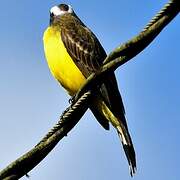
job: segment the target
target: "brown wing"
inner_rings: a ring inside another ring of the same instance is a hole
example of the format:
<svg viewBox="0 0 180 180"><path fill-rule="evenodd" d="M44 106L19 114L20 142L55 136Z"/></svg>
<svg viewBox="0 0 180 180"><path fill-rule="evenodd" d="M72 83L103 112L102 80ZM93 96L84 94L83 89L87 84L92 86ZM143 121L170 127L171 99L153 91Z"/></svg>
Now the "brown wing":
<svg viewBox="0 0 180 180"><path fill-rule="evenodd" d="M106 54L103 48L98 40L94 34L82 23L80 19L78 19L76 15L74 16L70 14L66 14L59 19L59 21L61 32L61 37L64 44L68 52L72 58L74 62L78 67L86 78L92 73L97 71L101 66L103 62L106 57ZM112 111L118 118L119 116L121 120L126 127L126 121L124 115L125 112L121 96L118 89L117 82L113 71L107 77L103 84L101 88L101 91L103 98L107 104L112 110Z"/></svg>
<svg viewBox="0 0 180 180"><path fill-rule="evenodd" d="M93 72L95 72L102 64L106 56L106 54L100 43L93 33L86 27L84 25L79 19L75 17L70 14L69 14L62 16L60 19L61 37L64 44L68 52L72 58L75 63L81 71L86 78Z"/></svg>

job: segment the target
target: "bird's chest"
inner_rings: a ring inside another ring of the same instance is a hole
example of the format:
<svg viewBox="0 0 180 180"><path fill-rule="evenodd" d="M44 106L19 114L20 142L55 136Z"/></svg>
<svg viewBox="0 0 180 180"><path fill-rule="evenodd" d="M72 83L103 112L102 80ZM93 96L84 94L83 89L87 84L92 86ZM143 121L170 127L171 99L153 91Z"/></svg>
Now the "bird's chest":
<svg viewBox="0 0 180 180"><path fill-rule="evenodd" d="M85 78L75 64L68 53L61 39L60 32L52 29L50 26L46 31L45 30L43 41L44 39L44 49L47 62L51 72L53 75L68 92L70 95L74 95L85 81Z"/></svg>

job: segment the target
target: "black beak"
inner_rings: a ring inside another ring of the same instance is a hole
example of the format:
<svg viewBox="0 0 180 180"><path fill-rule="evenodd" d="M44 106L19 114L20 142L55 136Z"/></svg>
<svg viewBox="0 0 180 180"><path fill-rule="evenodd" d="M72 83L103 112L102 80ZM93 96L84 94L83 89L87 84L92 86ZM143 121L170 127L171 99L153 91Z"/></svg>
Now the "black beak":
<svg viewBox="0 0 180 180"><path fill-rule="evenodd" d="M49 25L51 26L53 22L54 18L54 14L52 13L50 13L50 20Z"/></svg>

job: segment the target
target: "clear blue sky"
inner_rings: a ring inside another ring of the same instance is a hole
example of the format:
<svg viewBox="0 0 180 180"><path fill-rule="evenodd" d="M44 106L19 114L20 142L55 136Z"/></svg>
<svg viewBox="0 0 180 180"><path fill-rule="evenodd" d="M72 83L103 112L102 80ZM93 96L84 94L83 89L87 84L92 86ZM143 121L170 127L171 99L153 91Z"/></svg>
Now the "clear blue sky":
<svg viewBox="0 0 180 180"><path fill-rule="evenodd" d="M2 1L0 15L1 22L0 35L0 118L0 169L4 168L9 163L33 147L40 139L55 123L61 113L68 104L68 97L65 92L52 77L49 71L44 57L42 40L43 32L48 25L49 21L49 10L52 6L63 2L58 0L36 1L13 0L9 1ZM118 81L125 105L129 128L136 148L138 170L134 180L150 180L154 179L171 180L176 180L180 179L179 169L180 155L179 156L180 148L179 133L180 127L180 74L179 76L180 62L179 46L180 38L180 17L176 17L163 31L153 43L140 54L131 61L119 68L116 72ZM95 120L91 113L87 112L76 127L56 147L38 166L29 173L32 180L55 180L59 179L66 180L89 180L95 179L105 180L114 179L130 180L127 162L123 152L116 132L112 127L110 132L103 130ZM138 33L149 20L167 1L163 0L159 1L155 0L147 1L140 0L136 1L122 1L118 0L106 1L101 0L97 1L70 0L65 2L71 4L80 18L91 28L98 37L107 52L109 52Z"/></svg>

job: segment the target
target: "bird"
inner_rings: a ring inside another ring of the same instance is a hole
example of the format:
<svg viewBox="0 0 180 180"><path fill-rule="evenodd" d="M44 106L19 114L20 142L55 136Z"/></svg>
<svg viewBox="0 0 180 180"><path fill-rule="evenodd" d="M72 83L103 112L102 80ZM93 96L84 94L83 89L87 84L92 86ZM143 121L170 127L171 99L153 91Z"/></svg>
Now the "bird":
<svg viewBox="0 0 180 180"><path fill-rule="evenodd" d="M71 5L65 4L60 4L52 7L50 10L50 21L48 26L44 33L43 38L45 57L50 70L55 79L58 81L71 97L73 97L91 74L97 72L102 67L104 59L108 56L106 53L100 42L96 36L79 18L74 11ZM128 128L125 115L125 111L121 95L119 91L117 81L114 72L109 72L104 79L102 84L96 87L97 88L93 91L93 95L89 104L89 108L92 112L99 123L108 131L110 122L116 130L121 141L129 166L131 177L136 173L136 155Z"/></svg>

